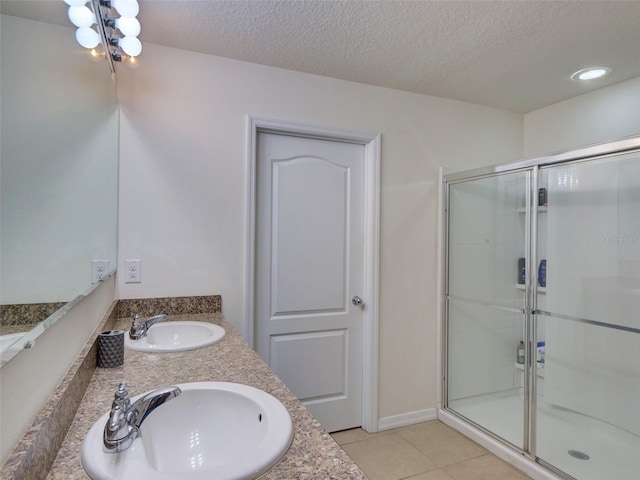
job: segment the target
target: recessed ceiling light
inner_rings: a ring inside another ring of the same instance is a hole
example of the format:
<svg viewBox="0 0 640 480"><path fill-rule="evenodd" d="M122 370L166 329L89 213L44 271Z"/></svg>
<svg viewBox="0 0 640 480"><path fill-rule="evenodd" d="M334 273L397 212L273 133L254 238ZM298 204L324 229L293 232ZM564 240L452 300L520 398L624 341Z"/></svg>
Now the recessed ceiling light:
<svg viewBox="0 0 640 480"><path fill-rule="evenodd" d="M609 67L599 66L582 69L574 73L571 77L574 80L590 80L594 79L599 78L608 74L613 70Z"/></svg>

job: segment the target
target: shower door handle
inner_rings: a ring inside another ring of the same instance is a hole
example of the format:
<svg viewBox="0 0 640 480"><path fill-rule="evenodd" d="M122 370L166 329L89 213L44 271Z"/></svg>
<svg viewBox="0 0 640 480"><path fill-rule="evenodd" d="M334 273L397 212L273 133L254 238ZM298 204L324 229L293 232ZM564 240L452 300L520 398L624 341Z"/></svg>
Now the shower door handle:
<svg viewBox="0 0 640 480"><path fill-rule="evenodd" d="M364 303L363 300L357 295L352 298L352 304L355 306L363 306Z"/></svg>

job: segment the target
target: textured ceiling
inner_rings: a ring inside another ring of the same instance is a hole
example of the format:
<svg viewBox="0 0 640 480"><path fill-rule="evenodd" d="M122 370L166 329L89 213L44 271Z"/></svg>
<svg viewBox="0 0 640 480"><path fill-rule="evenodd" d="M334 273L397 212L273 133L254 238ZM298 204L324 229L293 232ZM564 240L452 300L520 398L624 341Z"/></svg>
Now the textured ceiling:
<svg viewBox="0 0 640 480"><path fill-rule="evenodd" d="M244 0L139 0L142 41L288 69L414 92L466 101L524 113L624 80L640 76L640 0L620 1L546 1L540 0L476 1ZM570 74L589 65L607 65L615 69L610 76L588 84L571 80Z"/></svg>

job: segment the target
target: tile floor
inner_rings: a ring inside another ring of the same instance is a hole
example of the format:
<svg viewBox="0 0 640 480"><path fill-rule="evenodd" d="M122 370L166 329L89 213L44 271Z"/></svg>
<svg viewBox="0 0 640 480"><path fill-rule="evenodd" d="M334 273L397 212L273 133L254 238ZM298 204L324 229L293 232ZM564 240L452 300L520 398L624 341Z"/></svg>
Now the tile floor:
<svg viewBox="0 0 640 480"><path fill-rule="evenodd" d="M402 479L419 480L529 480L529 477L490 453L482 447L446 425L436 420L373 434L369 434L361 429L348 430L332 434L333 438L360 467L371 480L398 480Z"/></svg>

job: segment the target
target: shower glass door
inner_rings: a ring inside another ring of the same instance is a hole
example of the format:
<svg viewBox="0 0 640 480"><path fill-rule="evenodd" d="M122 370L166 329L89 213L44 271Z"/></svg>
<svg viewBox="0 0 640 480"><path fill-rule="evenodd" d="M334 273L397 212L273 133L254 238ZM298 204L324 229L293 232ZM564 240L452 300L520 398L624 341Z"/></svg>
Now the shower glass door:
<svg viewBox="0 0 640 480"><path fill-rule="evenodd" d="M532 171L527 170L449 182L447 190L448 215L447 224L446 334L446 405L448 409L524 451L528 445L528 415L526 362L530 359L524 348L530 323L525 313L526 292L529 287L529 241L532 195Z"/></svg>
<svg viewBox="0 0 640 480"><path fill-rule="evenodd" d="M535 454L542 463L580 480L616 480L638 478L640 470L640 325L640 155L636 152L541 167L538 186L545 189L547 206L538 219L538 266L545 287L537 306L537 341L545 344L538 357L539 371L536 401L536 431ZM546 265L541 269L539 263L544 260Z"/></svg>

